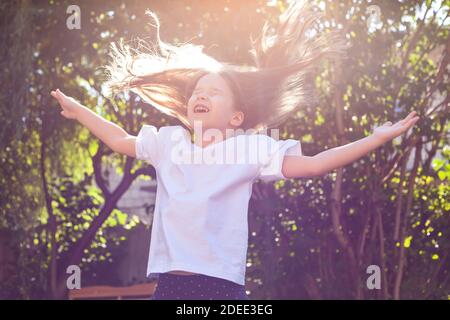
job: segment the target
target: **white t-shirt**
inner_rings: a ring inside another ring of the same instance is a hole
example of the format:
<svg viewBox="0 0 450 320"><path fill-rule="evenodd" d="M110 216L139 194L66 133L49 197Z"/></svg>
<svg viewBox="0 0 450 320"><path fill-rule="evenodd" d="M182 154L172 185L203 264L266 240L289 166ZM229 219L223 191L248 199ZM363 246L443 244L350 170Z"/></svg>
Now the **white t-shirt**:
<svg viewBox="0 0 450 320"><path fill-rule="evenodd" d="M157 178L157 190L148 262L147 275L177 270L181 270L221 278L243 285L245 284L246 259L248 242L248 205L251 195L253 182L258 179L269 181L285 178L281 171L284 154L301 155L301 145L297 139L277 140L263 134L241 134L210 145L204 148L199 147L191 142L189 131L181 126L166 126L159 129L150 125L144 125L137 136L136 149L136 157L149 163L155 167Z"/></svg>

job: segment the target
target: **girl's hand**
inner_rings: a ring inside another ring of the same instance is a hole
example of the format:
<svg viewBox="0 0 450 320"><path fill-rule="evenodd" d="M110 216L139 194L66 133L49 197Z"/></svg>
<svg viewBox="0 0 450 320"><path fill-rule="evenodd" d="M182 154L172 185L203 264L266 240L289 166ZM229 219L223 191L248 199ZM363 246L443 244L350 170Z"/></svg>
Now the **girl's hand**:
<svg viewBox="0 0 450 320"><path fill-rule="evenodd" d="M374 129L373 135L379 139L384 142L391 140L407 131L410 128L418 121L419 117L417 116L415 111L412 111L407 117L399 121L393 125L390 121L387 122L381 126Z"/></svg>
<svg viewBox="0 0 450 320"><path fill-rule="evenodd" d="M51 91L51 95L56 99L62 108L63 110L59 113L62 115L66 118L69 119L77 119L78 111L79 110L81 106L76 100L71 97L69 97L64 94L58 89L55 91Z"/></svg>

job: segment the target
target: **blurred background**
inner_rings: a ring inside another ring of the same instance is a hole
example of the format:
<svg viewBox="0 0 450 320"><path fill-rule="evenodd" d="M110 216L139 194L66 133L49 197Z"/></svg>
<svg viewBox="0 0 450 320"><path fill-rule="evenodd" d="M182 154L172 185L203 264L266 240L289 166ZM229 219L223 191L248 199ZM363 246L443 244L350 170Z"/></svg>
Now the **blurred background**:
<svg viewBox="0 0 450 320"><path fill-rule="evenodd" d="M449 15L450 1L413 1L311 0L325 13L324 26L342 29L352 46L348 59L340 69L325 62L315 78L319 103L313 108L303 108L281 128L281 139L294 138L301 140L304 155L312 156L324 150L362 138L370 134L374 126L390 121L396 122L415 109L421 117L413 131L388 143L357 162L319 178L295 179L256 184L250 204L246 290L251 299L450 299L450 225L449 64L450 60ZM59 108L50 95L50 90L59 88L96 112L121 126L131 134L137 134L143 123L159 126L178 124L176 120L163 115L131 93L111 99L105 96L102 87L105 76L101 67L108 63L109 43L123 39L131 44L138 36L150 42L156 38L145 9L153 10L161 21L161 40L172 43L189 42L204 46L204 51L219 60L251 65L250 36L257 38L265 20L274 24L290 2L281 0L165 1L100 1L20 0L0 2L0 117L0 299L65 299L71 297L66 286L68 265L81 267L81 288L122 288L125 295L138 285L150 296L156 280L145 276L156 186L154 169L145 163L113 153L82 126L61 116ZM381 289L368 289L369 265L380 266ZM67 10L70 5L79 6L80 28L68 29L67 20L74 12ZM84 298L98 297L93 289Z"/></svg>

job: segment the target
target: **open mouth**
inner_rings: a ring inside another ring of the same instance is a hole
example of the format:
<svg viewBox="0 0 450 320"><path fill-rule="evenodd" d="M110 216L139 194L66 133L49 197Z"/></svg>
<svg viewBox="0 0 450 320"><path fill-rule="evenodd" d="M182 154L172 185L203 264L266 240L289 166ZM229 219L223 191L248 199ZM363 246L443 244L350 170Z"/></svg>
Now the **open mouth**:
<svg viewBox="0 0 450 320"><path fill-rule="evenodd" d="M198 105L195 105L194 109L194 113L207 113L209 112L209 108L207 106L200 104L196 104Z"/></svg>

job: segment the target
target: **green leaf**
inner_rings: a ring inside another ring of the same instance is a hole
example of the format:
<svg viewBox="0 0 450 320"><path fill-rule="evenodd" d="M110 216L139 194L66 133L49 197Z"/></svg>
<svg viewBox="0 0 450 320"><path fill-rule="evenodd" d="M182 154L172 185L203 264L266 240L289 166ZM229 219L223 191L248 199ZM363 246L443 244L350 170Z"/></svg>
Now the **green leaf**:
<svg viewBox="0 0 450 320"><path fill-rule="evenodd" d="M119 210L115 210L115 215L119 224L123 226L124 225L126 224L127 216L128 215L124 213Z"/></svg>

